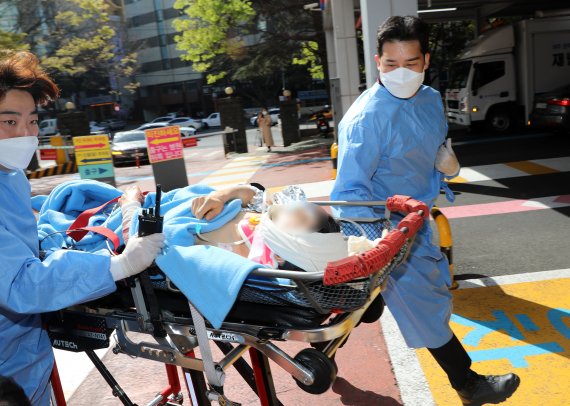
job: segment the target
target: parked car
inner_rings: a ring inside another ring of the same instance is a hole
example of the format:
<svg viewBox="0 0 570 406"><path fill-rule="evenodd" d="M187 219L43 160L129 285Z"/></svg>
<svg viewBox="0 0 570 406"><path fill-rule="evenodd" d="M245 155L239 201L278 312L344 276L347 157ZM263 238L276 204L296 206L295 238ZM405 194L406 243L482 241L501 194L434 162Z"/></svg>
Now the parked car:
<svg viewBox="0 0 570 406"><path fill-rule="evenodd" d="M134 131L138 130L141 131L169 126L172 125L166 122L162 122L160 123L150 123L144 124L135 129ZM181 134L184 137L195 135L196 131L196 129L192 127L188 127L180 126L179 125Z"/></svg>
<svg viewBox="0 0 570 406"><path fill-rule="evenodd" d="M152 120L151 123L156 123L167 122L173 119L175 117L171 116L160 116L162 117L158 117Z"/></svg>
<svg viewBox="0 0 570 406"><path fill-rule="evenodd" d="M202 125L203 123L204 128L216 127L220 127L221 125L221 121L220 114L221 113L217 112L211 114L206 118L202 120Z"/></svg>
<svg viewBox="0 0 570 406"><path fill-rule="evenodd" d="M549 92L538 94L535 97L534 107L530 117L531 125L538 127L548 127L561 132L570 132L570 86L565 86Z"/></svg>
<svg viewBox="0 0 570 406"><path fill-rule="evenodd" d="M92 122L89 122L90 132L90 134L104 134L108 132L109 130L110 129L106 126L101 125L94 121L90 121Z"/></svg>
<svg viewBox="0 0 570 406"><path fill-rule="evenodd" d="M146 162L149 160L147 148L147 144L144 131L136 130L130 130L132 131L116 132L114 138L111 144L111 152L115 166L120 163L135 163L138 158L141 163Z"/></svg>
<svg viewBox="0 0 570 406"><path fill-rule="evenodd" d="M124 129L126 126L126 122L123 120L116 118L112 118L110 119L109 119L99 123L100 126L104 126L108 127L110 131L116 131Z"/></svg>
<svg viewBox="0 0 570 406"><path fill-rule="evenodd" d="M57 124L57 119L44 119L46 120L42 120L39 124L39 135L42 136L48 136L57 134L59 130Z"/></svg>
<svg viewBox="0 0 570 406"><path fill-rule="evenodd" d="M168 122L169 125L176 125L184 127L192 127L196 129L197 130L201 129L203 125L201 120L192 119L191 117L178 117L173 119Z"/></svg>
<svg viewBox="0 0 570 406"><path fill-rule="evenodd" d="M267 110L269 111L268 112L271 117L272 125L277 125L279 119L280 109L278 108L271 108ZM257 114L250 118L250 122L252 126L257 127Z"/></svg>

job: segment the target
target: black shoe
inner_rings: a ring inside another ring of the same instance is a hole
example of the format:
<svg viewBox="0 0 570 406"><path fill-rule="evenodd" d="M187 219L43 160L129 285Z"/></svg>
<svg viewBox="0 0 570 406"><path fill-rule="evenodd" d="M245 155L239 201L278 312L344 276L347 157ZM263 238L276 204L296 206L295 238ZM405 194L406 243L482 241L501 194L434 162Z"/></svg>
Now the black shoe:
<svg viewBox="0 0 570 406"><path fill-rule="evenodd" d="M485 376L481 375L473 375L468 381L462 390L457 391L464 405L479 406L487 403L496 404L501 403L511 396L519 386L520 382L520 378L515 374L512 373L498 376L490 375Z"/></svg>

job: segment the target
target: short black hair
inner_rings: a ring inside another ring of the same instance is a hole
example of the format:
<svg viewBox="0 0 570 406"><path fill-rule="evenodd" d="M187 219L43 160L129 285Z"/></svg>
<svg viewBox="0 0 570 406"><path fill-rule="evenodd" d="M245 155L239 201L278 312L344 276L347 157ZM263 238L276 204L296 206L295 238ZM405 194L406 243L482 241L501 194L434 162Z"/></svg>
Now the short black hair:
<svg viewBox="0 0 570 406"><path fill-rule="evenodd" d="M30 402L26 396L23 389L11 378L5 377L0 376L0 405L5 406L31 406Z"/></svg>
<svg viewBox="0 0 570 406"><path fill-rule="evenodd" d="M387 42L398 41L408 41L419 40L421 51L424 55L429 51L429 25L419 18L412 16L392 16L385 20L379 27L377 33L377 54L381 57L383 44Z"/></svg>

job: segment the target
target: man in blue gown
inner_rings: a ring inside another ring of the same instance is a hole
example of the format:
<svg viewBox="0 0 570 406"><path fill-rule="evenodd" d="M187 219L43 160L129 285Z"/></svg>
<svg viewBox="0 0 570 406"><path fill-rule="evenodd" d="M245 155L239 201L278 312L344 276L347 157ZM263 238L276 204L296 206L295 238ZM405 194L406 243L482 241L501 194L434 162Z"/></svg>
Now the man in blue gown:
<svg viewBox="0 0 570 406"><path fill-rule="evenodd" d="M36 106L55 99L58 94L58 89L39 67L36 58L30 53L22 52L0 60L0 273L0 376L10 377L22 387L34 406L48 406L50 402L49 379L53 364L53 354L47 332L42 329L40 313L54 311L82 302L92 300L113 292L115 288L115 281L139 273L148 267L162 248L164 238L162 234L130 239L123 253L115 257L68 250L57 251L42 262L38 257L38 234L35 216L32 211L30 185L23 171L28 165L38 145L38 114Z"/></svg>
<svg viewBox="0 0 570 406"><path fill-rule="evenodd" d="M378 29L376 61L381 80L358 97L340 122L338 130L339 140L338 173L331 195L331 200L384 200L393 195L407 195L424 202L432 207L440 192L443 178L456 175L460 169L449 142L443 146L447 132L447 124L440 94L432 88L422 84L429 61L427 25L416 17L390 17ZM465 405L502 402L513 394L520 382L518 375L482 376L472 371L470 358L449 327L453 299L448 290L451 282L448 261L433 244L430 225L426 223L416 238L407 261L391 274L383 297L399 326L408 346L415 348L427 347L449 378L451 384ZM339 217L381 217L373 208L357 207L341 207L334 209Z"/></svg>

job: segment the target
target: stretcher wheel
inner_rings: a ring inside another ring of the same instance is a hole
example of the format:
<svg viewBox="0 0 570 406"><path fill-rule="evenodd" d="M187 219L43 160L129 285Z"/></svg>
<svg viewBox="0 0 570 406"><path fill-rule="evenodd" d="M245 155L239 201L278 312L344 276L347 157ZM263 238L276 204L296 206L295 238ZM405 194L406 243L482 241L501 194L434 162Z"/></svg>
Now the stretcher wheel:
<svg viewBox="0 0 570 406"><path fill-rule="evenodd" d="M295 357L295 360L309 370L314 375L314 382L310 385L304 384L296 380L297 385L307 393L316 394L321 394L325 392L329 389L336 378L337 370L335 362L327 357L324 353L312 348L307 348L298 353Z"/></svg>
<svg viewBox="0 0 570 406"><path fill-rule="evenodd" d="M360 322L368 324L378 321L382 314L385 306L385 303L381 295L378 295L366 310L362 316Z"/></svg>

